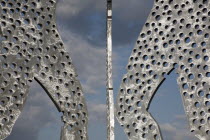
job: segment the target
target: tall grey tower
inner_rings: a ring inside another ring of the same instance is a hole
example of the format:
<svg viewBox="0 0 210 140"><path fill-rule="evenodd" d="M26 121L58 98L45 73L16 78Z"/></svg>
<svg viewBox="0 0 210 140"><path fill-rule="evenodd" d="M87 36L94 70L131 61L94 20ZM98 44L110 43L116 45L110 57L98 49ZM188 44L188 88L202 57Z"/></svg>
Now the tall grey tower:
<svg viewBox="0 0 210 140"><path fill-rule="evenodd" d="M112 0L107 0L107 140L114 140L114 106L113 93L113 89L112 72Z"/></svg>

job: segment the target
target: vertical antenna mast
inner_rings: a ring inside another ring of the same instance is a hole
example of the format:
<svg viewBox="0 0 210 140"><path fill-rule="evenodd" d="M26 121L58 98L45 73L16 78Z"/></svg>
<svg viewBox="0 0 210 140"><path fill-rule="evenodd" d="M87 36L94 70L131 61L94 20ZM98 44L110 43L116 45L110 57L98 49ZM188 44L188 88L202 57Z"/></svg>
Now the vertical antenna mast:
<svg viewBox="0 0 210 140"><path fill-rule="evenodd" d="M112 71L112 0L107 0L107 140L114 140L114 107L113 90Z"/></svg>

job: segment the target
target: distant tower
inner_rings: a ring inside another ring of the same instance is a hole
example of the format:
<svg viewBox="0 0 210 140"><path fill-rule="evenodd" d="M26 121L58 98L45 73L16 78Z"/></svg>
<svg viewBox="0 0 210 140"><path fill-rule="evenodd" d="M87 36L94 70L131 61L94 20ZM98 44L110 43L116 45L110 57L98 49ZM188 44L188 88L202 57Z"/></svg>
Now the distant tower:
<svg viewBox="0 0 210 140"><path fill-rule="evenodd" d="M112 0L107 0L107 140L114 140L114 107L113 90L112 71Z"/></svg>

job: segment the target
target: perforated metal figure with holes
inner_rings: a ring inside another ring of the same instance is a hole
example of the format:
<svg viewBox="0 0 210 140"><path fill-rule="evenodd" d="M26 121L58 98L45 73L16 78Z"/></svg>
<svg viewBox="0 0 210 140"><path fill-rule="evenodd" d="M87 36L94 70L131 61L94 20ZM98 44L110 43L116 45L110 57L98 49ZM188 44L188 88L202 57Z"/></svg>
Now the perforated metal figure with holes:
<svg viewBox="0 0 210 140"><path fill-rule="evenodd" d="M87 140L87 110L80 83L77 79L77 75L73 66L69 55L65 49L62 41L56 27L55 16L56 0L0 0L0 36L1 40L0 45L0 139L3 140L10 134L15 123L22 110L27 97L29 88L28 81L36 80L46 91L51 99L55 104L59 111L63 113L63 120L64 124L61 135L61 140L78 140L80 139Z"/></svg>
<svg viewBox="0 0 210 140"><path fill-rule="evenodd" d="M128 72L124 75L118 95L116 107L117 111L116 115L120 124L124 126L124 129L130 140L162 140L161 133L158 125L148 110L153 97L161 84L165 79L164 75L169 74L174 68L179 75L177 81L180 88L180 92L182 97L184 107L189 124L190 131L198 138L201 140L210 140L210 67L210 43L209 39L210 27L210 2L207 0L155 0L154 5L148 18L129 59L127 68ZM175 64L179 67L175 68Z"/></svg>

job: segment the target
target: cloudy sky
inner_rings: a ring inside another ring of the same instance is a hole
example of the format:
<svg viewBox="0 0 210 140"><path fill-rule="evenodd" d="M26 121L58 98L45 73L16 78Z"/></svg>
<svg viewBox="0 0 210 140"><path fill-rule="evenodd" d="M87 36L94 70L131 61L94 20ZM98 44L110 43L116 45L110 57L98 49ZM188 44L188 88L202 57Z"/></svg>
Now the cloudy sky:
<svg viewBox="0 0 210 140"><path fill-rule="evenodd" d="M105 107L106 99L105 74L106 38L106 0L58 0L57 11L57 21L59 30L66 47L70 54L78 74L84 90L86 100L88 104L89 118L89 140L106 140L106 105ZM114 87L115 100L120 82L125 70L129 57L139 33L153 5L153 0L113 0L113 47ZM60 129L62 125L60 115L47 95L41 87L34 81L31 85L30 93L26 104L23 111L16 124L11 135L6 140L59 140L60 134ZM176 81L176 75L173 71L172 73L158 91L151 104L150 111L160 125L164 140L198 140L190 135L184 112L181 99ZM116 140L128 140L122 129L116 121Z"/></svg>

